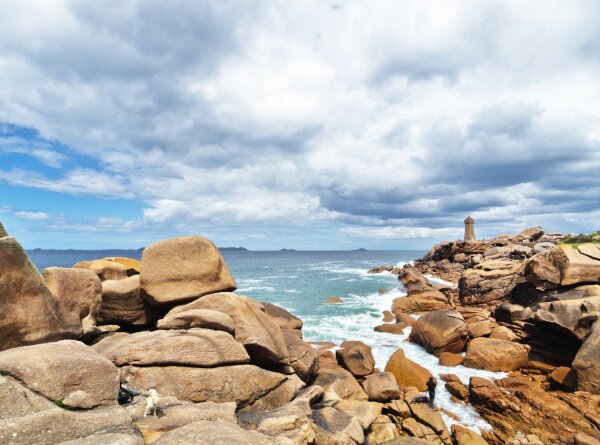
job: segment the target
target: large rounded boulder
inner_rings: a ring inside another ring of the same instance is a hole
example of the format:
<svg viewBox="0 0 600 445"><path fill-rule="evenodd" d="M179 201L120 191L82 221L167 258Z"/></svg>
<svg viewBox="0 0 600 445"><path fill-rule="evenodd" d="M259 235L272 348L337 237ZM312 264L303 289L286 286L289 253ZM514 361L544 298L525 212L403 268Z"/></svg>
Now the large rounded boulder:
<svg viewBox="0 0 600 445"><path fill-rule="evenodd" d="M578 389L583 391L587 391L600 394L600 322L596 321L593 326L592 331L579 350L576 355L572 365L577 375Z"/></svg>
<svg viewBox="0 0 600 445"><path fill-rule="evenodd" d="M427 390L427 381L432 375L427 369L419 365L406 357L402 349L399 349L392 354L385 368L385 372L392 373L396 379L397 383L404 386L415 386L419 391L423 391Z"/></svg>
<svg viewBox="0 0 600 445"><path fill-rule="evenodd" d="M205 295L225 291L234 291L237 286L220 252L214 244L207 239L197 236L173 238L157 242L146 247L142 255L140 275L140 285L142 297L153 306L171 306L191 301Z"/></svg>
<svg viewBox="0 0 600 445"><path fill-rule="evenodd" d="M22 247L14 237L1 237L0 242L0 339L0 350L31 344L57 340L67 337L74 338L81 334L81 325L73 327L73 331L63 324L59 314L56 301L46 286L42 278Z"/></svg>
<svg viewBox="0 0 600 445"><path fill-rule="evenodd" d="M221 312L232 318L235 324L235 339L245 347L254 363L263 364L289 364L287 348L280 328L266 313L263 305L254 299L244 296L223 292L205 296L185 305L174 307L165 318L171 318L177 315L186 313L193 310L202 309L209 309Z"/></svg>
<svg viewBox="0 0 600 445"><path fill-rule="evenodd" d="M102 282L102 302L100 310L97 317L99 323L106 324L129 325L137 326L149 324L153 319L152 311L150 307L146 305L140 295L139 287L140 283L139 275L134 275L123 279L113 280L107 280Z"/></svg>
<svg viewBox="0 0 600 445"><path fill-rule="evenodd" d="M471 340L468 345L463 365L467 367L492 371L513 371L525 366L528 360L528 348L521 344L504 340L481 337Z"/></svg>
<svg viewBox="0 0 600 445"><path fill-rule="evenodd" d="M413 339L424 347L428 352L438 356L443 352L459 353L464 348L469 336L469 327L461 314L454 310L437 310L426 314L420 317L413 326L412 331Z"/></svg>

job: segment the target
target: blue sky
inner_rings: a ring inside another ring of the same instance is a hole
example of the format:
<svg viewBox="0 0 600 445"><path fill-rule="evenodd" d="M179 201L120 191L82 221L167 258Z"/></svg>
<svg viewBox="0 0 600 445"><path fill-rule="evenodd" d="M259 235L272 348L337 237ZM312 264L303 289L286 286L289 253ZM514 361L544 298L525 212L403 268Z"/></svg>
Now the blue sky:
<svg viewBox="0 0 600 445"><path fill-rule="evenodd" d="M480 238L537 225L559 232L589 232L600 229L600 5L597 1L348 1L191 2L185 1L0 1L0 220L27 248L137 248L161 238L185 234L203 234L222 246L245 246L252 249L357 249L426 249L439 240L461 238L464 217L473 215Z"/></svg>

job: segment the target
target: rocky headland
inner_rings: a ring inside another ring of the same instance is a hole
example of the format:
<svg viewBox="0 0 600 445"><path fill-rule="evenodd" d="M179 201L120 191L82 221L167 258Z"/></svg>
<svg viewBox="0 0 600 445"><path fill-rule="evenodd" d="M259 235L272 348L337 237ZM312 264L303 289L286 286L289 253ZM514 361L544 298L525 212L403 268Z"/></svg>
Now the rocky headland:
<svg viewBox="0 0 600 445"><path fill-rule="evenodd" d="M378 329L392 335L411 329L411 341L418 342L444 364L510 372L507 377L494 381L473 377L469 383L447 373L437 391L449 391L457 402L471 404L494 428L481 434L458 425L448 428L440 412L417 400L431 371L408 359L401 348L394 353L383 371L377 369L370 346L351 339L332 351L333 344L310 344L303 340L301 320L282 308L235 293L237 285L218 249L207 239L195 236L162 240L145 248L140 262L129 258L103 258L63 268L50 267L39 273L17 240L0 226L0 444L298 444L413 444L558 443L597 444L600 437L599 386L600 325L597 321L600 296L600 251L597 245L557 246L560 237L535 229L487 241L441 243L422 259L405 268L382 267L398 275L409 295L396 299ZM161 395L157 415L144 417L146 394L153 388ZM118 404L119 386L125 385L143 393L127 403ZM446 279L449 284L433 285L430 276Z"/></svg>
<svg viewBox="0 0 600 445"><path fill-rule="evenodd" d="M389 312L383 315L389 320L375 330L397 334L411 328L409 340L420 344L430 353L438 357L440 365L508 372L507 377L493 381L476 377L465 383L453 374L444 375L445 387L458 403L470 404L494 428L481 434L489 443L600 444L600 250L599 242L564 244L565 237L534 227L515 235L504 235L488 240L443 242L433 247L425 257L403 267L383 266L369 271L375 273L387 271L397 275L407 291L407 296L395 299ZM391 359L388 367L395 375L400 385L422 385L428 377L426 369L409 374L401 367L397 373Z"/></svg>

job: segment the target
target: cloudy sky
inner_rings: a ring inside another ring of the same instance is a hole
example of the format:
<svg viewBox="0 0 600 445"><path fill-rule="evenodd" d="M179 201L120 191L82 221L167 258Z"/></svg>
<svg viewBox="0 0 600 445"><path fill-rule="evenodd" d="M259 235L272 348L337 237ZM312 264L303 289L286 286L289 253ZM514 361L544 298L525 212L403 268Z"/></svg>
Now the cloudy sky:
<svg viewBox="0 0 600 445"><path fill-rule="evenodd" d="M204 234L219 244L261 249L427 248L435 241L461 237L464 217L473 215L480 238L541 224L550 231L587 232L600 229L600 3L596 1L309 1L122 1L0 0L0 221L29 248L137 248L157 239L182 234Z"/></svg>

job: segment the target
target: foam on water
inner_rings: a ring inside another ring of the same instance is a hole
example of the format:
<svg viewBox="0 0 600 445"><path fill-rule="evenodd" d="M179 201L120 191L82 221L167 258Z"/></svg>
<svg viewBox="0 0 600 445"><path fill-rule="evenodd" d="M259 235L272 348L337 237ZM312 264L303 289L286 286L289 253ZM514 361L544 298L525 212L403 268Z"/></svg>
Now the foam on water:
<svg viewBox="0 0 600 445"><path fill-rule="evenodd" d="M406 295L405 290L399 287L383 294L373 293L365 295L348 294L341 305L331 305L334 309L326 316L309 316L304 318L304 338L309 341L331 341L338 344L346 340L361 340L372 348L377 367L383 370L390 357L400 347L409 359L428 369L438 380L438 389L436 393L436 405L456 415L460 420L456 420L442 412L444 419L449 427L456 423L479 432L492 428L489 424L481 418L470 405L453 402L439 374L456 374L467 386L471 377L476 376L491 379L505 378L506 373L477 370L461 366L451 367L439 366L437 357L426 352L420 345L406 341L410 334L410 328L405 329L403 336L377 332L373 330L374 326L382 323L381 316L382 311L389 310L394 299ZM348 272L339 272L337 267L334 273L344 274ZM345 281L352 281L349 276Z"/></svg>

